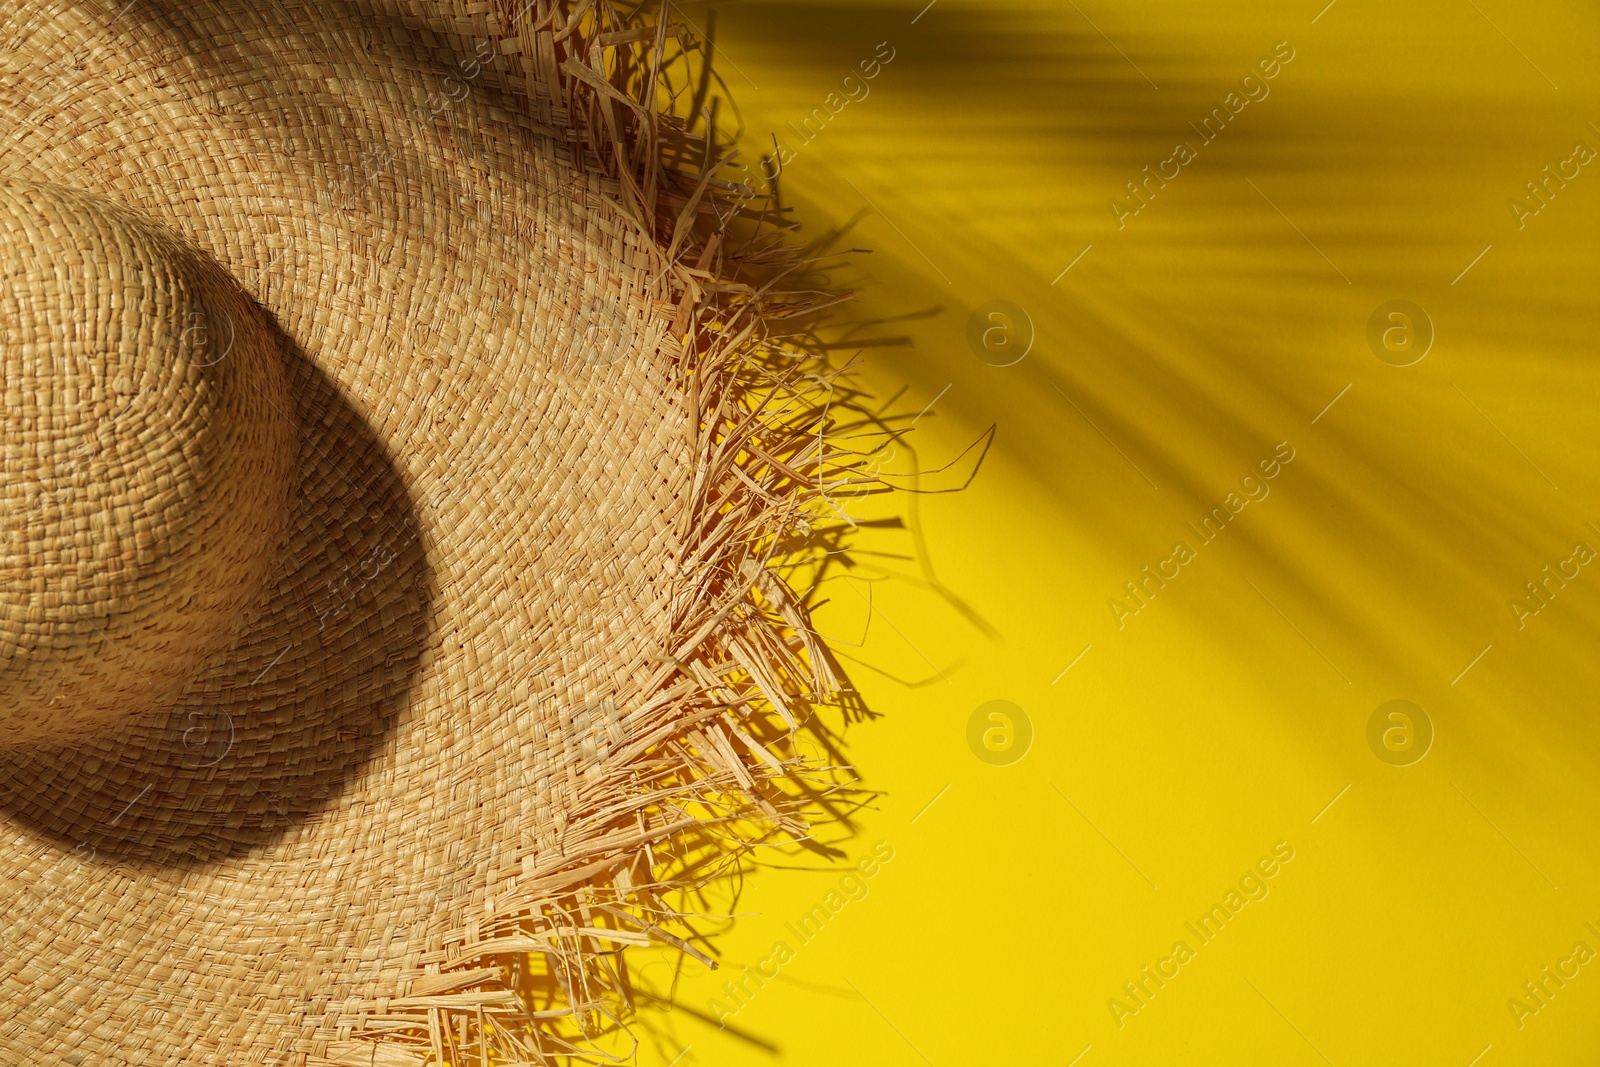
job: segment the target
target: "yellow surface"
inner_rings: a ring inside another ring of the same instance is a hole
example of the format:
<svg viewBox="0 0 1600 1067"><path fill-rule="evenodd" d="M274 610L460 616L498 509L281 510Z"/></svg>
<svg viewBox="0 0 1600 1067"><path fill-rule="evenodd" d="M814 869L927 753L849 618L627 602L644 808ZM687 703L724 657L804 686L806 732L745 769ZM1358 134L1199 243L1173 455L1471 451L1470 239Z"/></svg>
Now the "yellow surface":
<svg viewBox="0 0 1600 1067"><path fill-rule="evenodd" d="M837 280L859 288L865 382L907 421L925 407L912 445L879 457L892 475L944 467L992 425L995 442L968 489L853 505L855 519L903 516L906 529L865 528L820 617L879 719L849 728L848 754L882 798L836 841L845 861L776 852L745 882L719 938L723 969L683 968L673 1011L646 1013L640 1064L1303 1064L1593 1064L1600 1059L1600 866L1597 862L1600 571L1573 548L1600 549L1600 368L1596 364L1600 166L1574 161L1537 215L1525 184L1600 142L1594 5L1473 0L1196 3L938 3L930 7L743 2L714 10L719 60L754 146L806 118L885 42L895 56L788 161L787 192L813 233L840 226L839 246L875 249ZM993 299L1023 307L1037 336L1021 363L990 367L966 343L969 315ZM1393 367L1368 347L1368 317L1398 298L1423 307L1437 336L1419 363ZM968 717L991 699L1023 708L1036 736L1020 762L994 767L968 748ZM1389 700L1412 701L1433 725L1432 747L1409 767L1382 762L1368 745L1368 718ZM1282 43L1294 54L1209 144L1192 129ZM809 942L789 929L882 840L891 851ZM1283 443L1293 455L1209 544L1192 531ZM1122 227L1109 202L1181 142L1194 154ZM1135 615L1108 606L1147 565L1167 567L1179 541L1193 554ZM1547 565L1578 571L1536 615L1510 606ZM1208 944L1188 928L1242 882L1252 895ZM976 452L914 483L926 490L960 487ZM1141 1003L1124 990L1147 966L1178 970ZM732 1001L723 984L759 964L777 975ZM1577 973L1539 1003L1523 988L1548 968ZM684 9L703 30L712 11Z"/></svg>

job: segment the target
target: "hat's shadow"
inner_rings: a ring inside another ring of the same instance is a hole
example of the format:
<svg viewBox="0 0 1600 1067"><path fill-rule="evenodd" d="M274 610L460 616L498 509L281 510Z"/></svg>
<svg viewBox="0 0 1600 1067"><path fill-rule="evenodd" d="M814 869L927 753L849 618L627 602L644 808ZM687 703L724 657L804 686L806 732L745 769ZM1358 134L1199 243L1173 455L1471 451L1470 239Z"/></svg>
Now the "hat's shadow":
<svg viewBox="0 0 1600 1067"><path fill-rule="evenodd" d="M432 579L413 502L384 446L334 381L286 341L286 365L300 446L284 547L276 567L244 619L236 647L215 658L173 709L131 718L125 726L66 746L30 747L0 752L0 812L6 820L102 862L171 867L213 863L266 846L331 807L384 745L408 702L430 627Z"/></svg>

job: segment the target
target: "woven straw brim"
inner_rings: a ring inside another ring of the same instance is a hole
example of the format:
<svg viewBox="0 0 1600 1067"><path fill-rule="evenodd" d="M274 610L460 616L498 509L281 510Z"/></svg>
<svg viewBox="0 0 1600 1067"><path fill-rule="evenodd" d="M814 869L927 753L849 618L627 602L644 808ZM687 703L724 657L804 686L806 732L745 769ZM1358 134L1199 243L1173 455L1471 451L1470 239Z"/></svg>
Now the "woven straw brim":
<svg viewBox="0 0 1600 1067"><path fill-rule="evenodd" d="M734 277L781 271L794 255L756 237L736 263L730 234L743 225L704 142L672 120L655 94L673 30L593 4L207 2L22 0L0 16L0 179L72 191L159 228L239 282L281 344L294 439L283 452L292 489L268 577L240 613L238 638L206 655L192 684L83 740L0 751L0 1062L87 1064L384 1064L549 1062L606 1010L617 946L666 938L658 846L693 853L711 823L741 819L798 832L783 798L795 764L781 727L838 684L795 599L766 566L779 538L806 526L832 462L799 365L785 368L771 324L796 309Z"/></svg>

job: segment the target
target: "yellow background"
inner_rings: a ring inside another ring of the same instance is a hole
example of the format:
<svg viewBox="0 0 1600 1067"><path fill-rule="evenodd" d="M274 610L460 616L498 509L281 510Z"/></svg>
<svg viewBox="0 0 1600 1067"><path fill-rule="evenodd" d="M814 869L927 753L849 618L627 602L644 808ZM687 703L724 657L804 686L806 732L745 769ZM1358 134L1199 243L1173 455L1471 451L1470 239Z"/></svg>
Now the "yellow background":
<svg viewBox="0 0 1600 1067"><path fill-rule="evenodd" d="M1507 1002L1583 942L1600 951L1596 850L1599 566L1587 566L1521 629L1509 602L1582 541L1600 550L1595 292L1600 168L1589 164L1521 228L1508 203L1581 142L1600 149L1594 5L1493 0L1065 3L940 0L932 8L754 2L682 9L715 43L751 149L810 114L884 40L896 56L787 166L786 194L813 236L840 229L832 248L873 248L834 278L857 289L862 380L904 424L928 405L910 444L878 457L893 480L930 491L963 485L988 427L995 441L968 489L847 504L856 521L900 516L905 528L864 526L818 617L878 719L848 729L848 754L878 798L850 831L825 835L852 862L885 840L896 854L808 945L784 929L824 897L842 871L800 851L771 852L738 889L733 922L706 921L725 966L682 968L671 1011L648 1010L637 1026L641 1065L1327 1064L1593 1064L1600 1055L1600 961L1588 964L1520 1027ZM1107 204L1179 142L1283 40L1295 58L1122 229ZM1437 332L1426 358L1405 368L1379 361L1366 342L1368 316L1395 298L1420 304ZM967 346L968 317L989 300L1012 301L1032 318L1034 345L1017 365L990 367ZM1393 698L1424 708L1436 737L1420 763L1391 767L1367 747L1368 716ZM991 767L967 747L968 716L994 698L1024 708L1036 736L1020 762ZM1186 930L1281 840L1295 855L1208 945ZM1212 544L1189 531L1283 440L1296 455ZM1106 603L1182 539L1197 557L1121 629ZM768 957L780 937L798 951L722 1030L706 1018L729 976ZM1120 1027L1107 1003L1182 938L1195 957ZM666 992L667 966L646 963L641 979Z"/></svg>

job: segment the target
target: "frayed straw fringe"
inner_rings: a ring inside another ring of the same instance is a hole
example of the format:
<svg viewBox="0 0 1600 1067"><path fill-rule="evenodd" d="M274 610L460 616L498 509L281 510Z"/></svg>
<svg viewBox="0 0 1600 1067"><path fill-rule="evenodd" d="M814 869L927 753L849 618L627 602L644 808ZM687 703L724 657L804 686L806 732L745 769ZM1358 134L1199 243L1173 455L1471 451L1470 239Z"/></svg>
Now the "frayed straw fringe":
<svg viewBox="0 0 1600 1067"><path fill-rule="evenodd" d="M634 1002L617 955L627 947L659 943L715 967L667 896L733 874L752 846L809 835L808 816L835 818L842 768L802 760L793 743L817 704L837 703L849 687L812 626L792 578L838 508L832 501L873 483L833 438L839 371L829 371L813 338L785 325L837 302L840 296L779 289L806 265L776 201L721 177L733 156L716 131L706 46L669 12L622 11L605 0L494 0L490 7L506 52L519 51L528 72L523 90L538 132L556 139L577 163L614 181L620 209L657 253L649 296L672 323L663 349L677 361L695 432L694 504L683 515L673 619L676 644L616 727L622 739L606 759L581 771L579 820L566 824L556 841L529 843L520 868L491 883L477 919L449 932L393 999L309 1005L298 1020L312 1067L404 1067L619 1062L591 1042L618 1029Z"/></svg>

